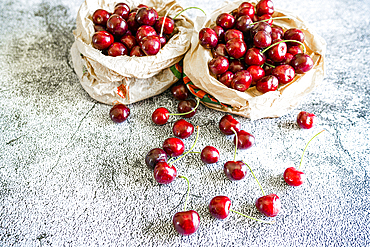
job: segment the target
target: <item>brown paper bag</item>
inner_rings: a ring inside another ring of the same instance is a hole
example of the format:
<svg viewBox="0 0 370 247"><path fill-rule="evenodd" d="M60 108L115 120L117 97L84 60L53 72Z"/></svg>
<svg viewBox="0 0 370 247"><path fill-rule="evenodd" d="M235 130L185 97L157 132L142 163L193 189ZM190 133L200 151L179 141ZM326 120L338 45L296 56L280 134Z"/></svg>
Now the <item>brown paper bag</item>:
<svg viewBox="0 0 370 247"><path fill-rule="evenodd" d="M190 47L190 42L194 23L183 15L178 16L175 20L175 26L174 35L160 51L159 53L153 56L135 57L126 56L114 57L103 55L102 52L94 48L91 43L92 37L95 32L92 20L92 15L94 11L100 8L112 12L116 4L123 1L117 0L86 0L80 7L77 17L77 27L74 31L75 41L71 49L71 54L74 68L84 89L88 92L91 97L103 103L110 104L119 102L125 104L129 104L160 94L168 88L180 78L171 71L171 66L173 67L182 60L183 57ZM159 0L125 0L124 2L129 5L131 9L142 4L155 8L160 16L164 16L169 8L173 6L167 15L173 17L183 9L175 0L171 1Z"/></svg>
<svg viewBox="0 0 370 247"><path fill-rule="evenodd" d="M283 16L287 16L291 19L284 19L274 20L273 24L281 27L285 30L293 27L301 29L305 35L305 40L306 54L310 55L314 63L314 67L309 71L304 74L297 75L293 81L283 86L279 86L278 90L263 94L257 91L255 86L251 87L245 92L241 92L227 87L217 80L209 71L208 64L213 57L210 50L202 47L199 43L199 32L202 27L210 27L215 24L216 17L222 13L230 13L238 7L243 1L236 1L234 2L225 2L223 6L215 11L205 20L202 18L197 18L195 22L195 28L192 35L191 48L184 58L184 72L185 76L184 80L187 84L190 90L197 96L206 99L202 102L207 106L214 109L243 116L253 120L262 118L279 117L284 115L296 107L303 97L309 93L319 85L323 80L325 72L324 63L324 58L326 46L326 42L295 14L287 11L276 9L273 17ZM249 2L256 4L255 0Z"/></svg>

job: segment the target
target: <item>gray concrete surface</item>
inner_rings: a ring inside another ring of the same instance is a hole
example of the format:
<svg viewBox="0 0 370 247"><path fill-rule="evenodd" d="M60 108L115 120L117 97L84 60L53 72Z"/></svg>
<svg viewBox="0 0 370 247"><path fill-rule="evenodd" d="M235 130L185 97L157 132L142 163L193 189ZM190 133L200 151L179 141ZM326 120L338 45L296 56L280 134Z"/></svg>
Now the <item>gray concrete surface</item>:
<svg viewBox="0 0 370 247"><path fill-rule="evenodd" d="M218 147L222 159L215 165L203 165L196 154L189 155L176 165L179 173L191 179L191 194L188 206L200 213L201 223L198 233L184 238L174 231L171 221L175 212L182 210L186 189L186 180L177 179L170 185L158 185L144 163L144 157L150 149L161 146L163 141L172 134L171 127L178 117L172 117L169 124L157 127L150 120L151 113L160 105L176 112L177 103L168 91L155 97L130 105L131 117L123 124L114 124L108 117L110 106L96 102L83 90L72 68L69 53L73 40L76 13L82 1L31 0L27 1L1 0L0 7L0 246L369 246L369 200L369 146L370 56L369 1L326 1L274 0L275 6L296 12L316 30L327 42L327 76L321 86L303 100L294 111L280 118L252 121L236 116L244 129L256 136L256 146L249 150L238 152L238 158L249 162L267 193L276 193L282 200L282 211L276 218L276 223L272 225L261 224L233 214L223 221L214 220L207 211L208 202L216 195L228 195L232 201L234 209L256 217L265 218L255 210L254 201L262 194L250 173L243 181L231 182L223 174L223 163L233 158L232 139L221 134L216 124L224 114L201 106L198 113L189 121L202 128L196 151L207 145ZM327 129L307 149L303 170L308 176L308 182L299 188L288 187L281 178L285 167L298 165L304 146L313 135L323 128ZM295 117L301 109L318 115L319 124L311 130L301 130L296 126ZM183 1L182 6L198 6L210 12L219 6L223 1ZM184 141L187 148L192 146L194 135ZM200 13L195 11L188 14L193 18Z"/></svg>

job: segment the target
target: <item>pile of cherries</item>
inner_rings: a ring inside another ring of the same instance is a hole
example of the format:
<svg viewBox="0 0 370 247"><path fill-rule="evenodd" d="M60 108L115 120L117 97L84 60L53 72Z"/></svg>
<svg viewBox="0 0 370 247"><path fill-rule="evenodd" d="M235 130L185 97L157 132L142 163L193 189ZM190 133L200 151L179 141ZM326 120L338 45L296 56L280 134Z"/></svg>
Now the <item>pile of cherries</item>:
<svg viewBox="0 0 370 247"><path fill-rule="evenodd" d="M120 56L125 55L141 57L147 55L156 55L167 42L173 33L175 26L174 20L169 17L158 16L157 12L154 8L141 4L131 10L129 6L125 3L118 3L115 7L113 13L111 13L103 9L98 9L93 13L92 18L94 25L95 32L92 38L92 44L94 48L102 50L103 54L111 56Z"/></svg>
<svg viewBox="0 0 370 247"><path fill-rule="evenodd" d="M242 92L246 91L251 86L255 86L259 92L264 93L277 90L279 85L283 85L291 82L294 78L296 73L302 74L310 70L313 66L313 61L309 55L305 54L305 48L303 44L305 37L304 33L300 29L294 28L283 30L280 26L272 25L273 19L286 18L282 17L273 18L271 17L274 12L274 6L272 0L261 0L255 6L248 2L244 2L235 10L231 13L221 13L216 19L216 25L210 28L207 27L200 30L199 35L199 41L202 46L207 49L211 49L214 58L208 64L210 72L222 83L226 86Z"/></svg>

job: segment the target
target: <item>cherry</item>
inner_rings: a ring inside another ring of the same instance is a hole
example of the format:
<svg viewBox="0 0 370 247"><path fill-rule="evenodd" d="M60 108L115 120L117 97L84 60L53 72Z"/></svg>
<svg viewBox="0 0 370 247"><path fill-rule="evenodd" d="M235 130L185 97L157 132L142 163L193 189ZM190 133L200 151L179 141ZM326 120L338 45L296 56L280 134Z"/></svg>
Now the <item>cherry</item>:
<svg viewBox="0 0 370 247"><path fill-rule="evenodd" d="M275 217L280 212L281 208L281 202L279 197L275 194L268 194L270 195L265 195L257 199L255 204L258 211L259 211L266 216L271 217Z"/></svg>
<svg viewBox="0 0 370 247"><path fill-rule="evenodd" d="M98 9L93 13L92 18L94 24L97 25L105 26L110 16L110 13L105 10L101 9Z"/></svg>
<svg viewBox="0 0 370 247"><path fill-rule="evenodd" d="M175 26L174 20L170 17L166 17L160 16L162 17L159 17L157 22L155 23L154 27L157 32L157 33L161 33L162 27L163 25L163 33L166 34L172 34L173 31Z"/></svg>
<svg viewBox="0 0 370 247"><path fill-rule="evenodd" d="M128 26L125 20L120 16L116 14L112 14L108 20L107 23L107 30L115 36L120 36L124 35L127 31L128 30Z"/></svg>
<svg viewBox="0 0 370 247"><path fill-rule="evenodd" d="M236 38L241 39L239 40L244 40L244 37L243 32L240 31L235 29L230 29L225 32L225 34L224 39L226 43L230 40Z"/></svg>
<svg viewBox="0 0 370 247"><path fill-rule="evenodd" d="M262 53L260 49L256 48L251 48L247 50L245 56L245 60L244 60L246 64L251 66L252 65L261 66L265 63L266 59L265 55Z"/></svg>
<svg viewBox="0 0 370 247"><path fill-rule="evenodd" d="M232 117L232 116L228 114L224 116L220 119L219 126L220 131L226 135L230 135L234 134L234 131L238 132L239 131L241 126L239 122Z"/></svg>
<svg viewBox="0 0 370 247"><path fill-rule="evenodd" d="M160 51L161 47L161 42L158 36L145 36L147 37L143 37L140 42L140 47L145 54L149 56L151 55L155 55Z"/></svg>
<svg viewBox="0 0 370 247"><path fill-rule="evenodd" d="M136 14L138 13L134 12L131 12L128 17L127 22L129 30L130 30L135 33L136 33L136 32L140 26L140 25L136 20Z"/></svg>
<svg viewBox="0 0 370 247"><path fill-rule="evenodd" d="M126 34L125 34L121 37L120 42L124 44L129 50L132 50L135 45L136 47L137 43L135 38L132 34L128 34L126 31Z"/></svg>
<svg viewBox="0 0 370 247"><path fill-rule="evenodd" d="M291 54L287 52L285 57L284 60L279 63L278 64L282 65L287 64L289 65L294 56Z"/></svg>
<svg viewBox="0 0 370 247"><path fill-rule="evenodd" d="M282 42L272 47L267 51L268 55L268 58L272 60L274 62L280 62L284 60L286 56L287 51L287 47L286 43Z"/></svg>
<svg viewBox="0 0 370 247"><path fill-rule="evenodd" d="M219 56L214 58L209 62L208 67L209 65L209 69L213 74L217 75L225 73L228 70L229 66L229 62L227 58L222 56Z"/></svg>
<svg viewBox="0 0 370 247"><path fill-rule="evenodd" d="M282 28L275 26L273 27L271 27L271 33L272 43L275 43L275 41L282 40L284 35L284 32Z"/></svg>
<svg viewBox="0 0 370 247"><path fill-rule="evenodd" d="M141 50L140 46L134 46L131 51L130 54L130 56L134 56L139 57L145 56L145 53Z"/></svg>
<svg viewBox="0 0 370 247"><path fill-rule="evenodd" d="M251 134L243 130L240 130L234 138L234 143L236 146L236 141L238 141L237 148L240 149L248 149L254 145L255 141L255 137Z"/></svg>
<svg viewBox="0 0 370 247"><path fill-rule="evenodd" d="M236 29L246 33L252 28L252 22L251 18L247 15L243 15L238 18L235 24L235 27Z"/></svg>
<svg viewBox="0 0 370 247"><path fill-rule="evenodd" d="M271 35L272 31L272 30L271 26L267 23L263 22L259 22L253 26L250 31L251 38L254 38L255 34L259 31L265 31L266 33Z"/></svg>
<svg viewBox="0 0 370 247"><path fill-rule="evenodd" d="M171 88L171 92L173 97L178 100L185 100L187 99L189 95L189 91L188 89L184 83L179 83L181 84L176 85Z"/></svg>
<svg viewBox="0 0 370 247"><path fill-rule="evenodd" d="M173 126L173 134L177 137L183 139L185 139L189 137L194 131L194 126L190 123L183 119L179 119L181 120L176 121Z"/></svg>
<svg viewBox="0 0 370 247"><path fill-rule="evenodd" d="M300 46L289 46L287 50L287 52L293 55L295 55L299 53L303 53L302 48L301 50Z"/></svg>
<svg viewBox="0 0 370 247"><path fill-rule="evenodd" d="M152 116L152 120L155 124L160 125L164 125L168 120L170 115L169 111L165 108L161 107L162 108L158 108L153 112Z"/></svg>
<svg viewBox="0 0 370 247"><path fill-rule="evenodd" d="M154 28L150 26L146 25L144 25L139 27L136 33L136 41L138 42L145 37L152 36L156 36L157 34Z"/></svg>
<svg viewBox="0 0 370 247"><path fill-rule="evenodd" d="M235 74L237 72L241 70L245 70L246 68L246 67L240 60L236 59L233 59L229 61L229 71L230 71Z"/></svg>
<svg viewBox="0 0 370 247"><path fill-rule="evenodd" d="M217 163L220 157L219 151L214 147L212 146L207 146L202 150L201 155L201 159L204 163L208 164Z"/></svg>
<svg viewBox="0 0 370 247"><path fill-rule="evenodd" d="M157 163L154 168L154 177L157 182L161 184L167 184L171 183L175 179L177 175L177 171L175 167L172 165L171 167L167 162L161 161Z"/></svg>
<svg viewBox="0 0 370 247"><path fill-rule="evenodd" d="M215 31L215 32L217 36L218 42L218 43L223 42L224 42L225 32L223 28L219 26L215 26L211 28Z"/></svg>
<svg viewBox="0 0 370 247"><path fill-rule="evenodd" d="M251 85L253 85L257 83L255 82L261 79L261 78L265 76L265 70L259 66L254 65L247 67L247 70L250 74L252 78L252 80Z"/></svg>
<svg viewBox="0 0 370 247"><path fill-rule="evenodd" d="M272 75L276 77L281 84L286 84L290 82L294 79L295 73L294 69L289 65L279 65L272 70Z"/></svg>
<svg viewBox="0 0 370 247"><path fill-rule="evenodd" d="M175 157L179 156L184 153L185 149L185 148L184 144L182 140L174 137L170 137L165 140L163 144L163 150L171 157Z"/></svg>
<svg viewBox="0 0 370 247"><path fill-rule="evenodd" d="M264 94L270 91L276 91L278 87L279 82L277 78L276 77L272 75L269 75L262 78L258 81L256 83L256 89L260 92Z"/></svg>
<svg viewBox="0 0 370 247"><path fill-rule="evenodd" d="M158 19L158 15L157 11L153 8L151 8L143 7L138 10L136 15L135 18L138 23L142 25L144 25L153 26L157 20Z"/></svg>
<svg viewBox="0 0 370 247"><path fill-rule="evenodd" d="M227 53L232 57L236 59L243 57L246 52L247 48L247 46L243 40L238 38L235 38L228 41L227 40L226 47ZM226 33L225 35L225 40L226 38Z"/></svg>
<svg viewBox="0 0 370 247"><path fill-rule="evenodd" d="M127 20L129 16L130 12L130 7L125 3L120 3L116 5L114 9L114 14L120 15L123 19Z"/></svg>
<svg viewBox="0 0 370 247"><path fill-rule="evenodd" d="M284 39L287 40L295 40L300 42L303 43L305 39L305 36L303 32L299 29L295 28L292 28L285 31L284 35ZM295 42L288 42L288 45L293 46L301 45L299 43Z"/></svg>
<svg viewBox="0 0 370 247"><path fill-rule="evenodd" d="M121 123L125 121L129 116L130 114L130 110L126 105L122 104L115 104L111 109L109 114L112 121L117 123Z"/></svg>
<svg viewBox="0 0 370 247"><path fill-rule="evenodd" d="M210 201L209 206L209 210L212 216L218 219L226 219L230 212L231 202L231 201L228 197L224 196L216 196Z"/></svg>
<svg viewBox="0 0 370 247"><path fill-rule="evenodd" d="M167 162L167 154L163 149L159 148L154 148L148 152L145 158L145 162L149 169L154 169L158 162Z"/></svg>
<svg viewBox="0 0 370 247"><path fill-rule="evenodd" d="M168 42L167 41L165 34L161 34L163 35L158 35L159 41L160 39L161 48L165 46L164 45Z"/></svg>
<svg viewBox="0 0 370 247"><path fill-rule="evenodd" d="M224 56L224 57L228 56L228 54L226 49L226 45L222 43L218 43L216 47L212 49L212 53L214 57L220 56Z"/></svg>
<svg viewBox="0 0 370 247"><path fill-rule="evenodd" d="M301 53L294 55L293 59L291 60L290 64L294 69L296 73L301 74L306 72L312 69L313 65L313 61L311 57L309 55Z"/></svg>
<svg viewBox="0 0 370 247"><path fill-rule="evenodd" d="M190 100L183 100L179 102L178 107L178 112L183 114L182 116L185 118L190 118L194 116L196 112L199 102L192 99L188 99Z"/></svg>
<svg viewBox="0 0 370 247"><path fill-rule="evenodd" d="M256 47L261 48L265 48L271 45L272 42L271 35L264 31L259 31L254 35L253 40L253 42Z"/></svg>
<svg viewBox="0 0 370 247"><path fill-rule="evenodd" d="M272 25L273 21L272 16L269 14L263 14L265 15L258 16L257 19L258 21L262 21L266 20L266 23L269 23L267 24Z"/></svg>
<svg viewBox="0 0 370 247"><path fill-rule="evenodd" d="M92 41L93 47L100 50L104 50L108 48L112 43L113 45L114 39L113 35L106 31L99 31L93 34Z"/></svg>
<svg viewBox="0 0 370 247"><path fill-rule="evenodd" d="M108 55L111 56L115 57L118 56L128 55L128 51L127 47L123 44L119 42L115 42L109 47L108 51Z"/></svg>
<svg viewBox="0 0 370 247"><path fill-rule="evenodd" d="M274 6L272 0L261 0L257 3L256 8L256 14L259 16L266 14L272 15L274 12Z"/></svg>
<svg viewBox="0 0 370 247"><path fill-rule="evenodd" d="M218 80L227 87L231 87L231 83L233 79L234 75L231 71L226 71L226 72L220 75L218 75Z"/></svg>
<svg viewBox="0 0 370 247"><path fill-rule="evenodd" d="M250 3L246 2L243 2L238 8L237 10L238 16L247 16L251 18L253 18L255 14L255 10L254 6Z"/></svg>
<svg viewBox="0 0 370 247"><path fill-rule="evenodd" d="M250 86L252 81L252 77L248 71L246 70L240 70L234 74L231 84L231 87L236 90L243 92L247 90Z"/></svg>
<svg viewBox="0 0 370 247"><path fill-rule="evenodd" d="M216 19L216 23L217 25L222 27L225 30L230 29L234 26L235 22L235 18L230 14L226 13L221 13Z"/></svg>
<svg viewBox="0 0 370 247"><path fill-rule="evenodd" d="M199 33L199 37L200 45L207 49L213 48L217 46L218 40L216 32L213 29L209 28L202 28Z"/></svg>
<svg viewBox="0 0 370 247"><path fill-rule="evenodd" d="M181 101L180 102L178 106L178 110L180 113L170 113L167 109L162 107L158 108L153 112L152 116L152 120L155 124L160 125L166 124L168 120L170 115L181 115L187 117L191 117L193 113L194 112L195 112L199 105L199 101L200 101L197 97L196 99L197 101L195 107L193 107L193 103L192 102L187 100ZM185 110L186 109L190 109L189 111L185 112L180 112L181 111ZM181 102L181 107L180 105Z"/></svg>
<svg viewBox="0 0 370 247"><path fill-rule="evenodd" d="M106 30L105 26L98 25L94 25L94 30L95 32L102 31L106 31Z"/></svg>
<svg viewBox="0 0 370 247"><path fill-rule="evenodd" d="M246 176L247 168L246 164L244 162L240 161L229 161L224 164L224 172L227 177L231 180L237 181L242 179Z"/></svg>
<svg viewBox="0 0 370 247"><path fill-rule="evenodd" d="M315 114L306 112L304 111L302 111L298 114L297 119L297 123L300 128L304 129L308 129L312 128L315 124L316 122L316 118Z"/></svg>

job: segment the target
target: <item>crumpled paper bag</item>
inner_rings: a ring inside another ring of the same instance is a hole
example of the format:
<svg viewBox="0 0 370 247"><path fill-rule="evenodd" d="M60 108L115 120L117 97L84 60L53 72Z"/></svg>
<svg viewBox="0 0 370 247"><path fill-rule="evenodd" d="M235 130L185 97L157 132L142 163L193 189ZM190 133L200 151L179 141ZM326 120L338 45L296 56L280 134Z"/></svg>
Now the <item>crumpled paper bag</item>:
<svg viewBox="0 0 370 247"><path fill-rule="evenodd" d="M253 120L264 118L281 117L296 107L303 97L316 88L323 80L325 73L324 62L324 58L326 47L326 43L324 39L318 35L294 13L276 8L273 17L288 16L290 19L284 19L274 20L273 24L281 27L285 30L293 27L301 29L305 35L305 40L306 54L310 55L314 63L314 67L309 71L304 74L297 74L293 81L285 85L279 86L278 90L263 94L257 91L255 86L251 87L245 92L241 92L227 87L217 80L210 72L208 66L209 61L213 58L211 50L203 48L199 43L199 32L201 28L215 26L215 21L218 15L222 13L230 13L238 7L243 1L230 2L226 1L223 6L213 12L206 20L201 17L196 19L191 44L191 48L184 58L184 73L186 77L183 82L189 82L193 88L189 88L193 93L195 88L199 95L208 95L212 100L202 102L207 106L214 109L243 116ZM255 0L249 2L256 4Z"/></svg>
<svg viewBox="0 0 370 247"><path fill-rule="evenodd" d="M170 71L175 69L176 64L180 62L190 47L190 42L194 23L183 15L178 16L175 21L175 33L159 53L153 56L135 57L125 56L113 57L107 56L93 47L91 42L93 34L95 33L92 18L94 11L100 8L112 12L116 4L123 1L95 0L86 0L80 7L76 20L77 26L73 33L75 37L75 41L71 49L71 53L73 65L83 87L89 94L93 98L103 103L110 104L118 103L129 104L160 94L168 88L180 78ZM132 9L140 4L144 4L157 10L159 16L164 16L169 8L173 6L167 15L173 17L183 9L176 1L152 0L125 0L124 2Z"/></svg>

